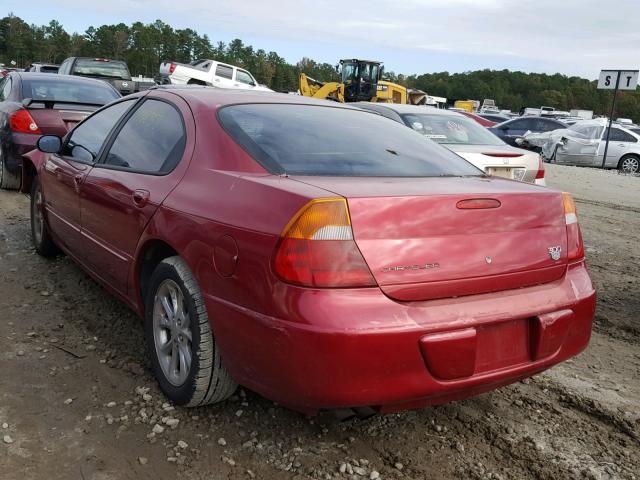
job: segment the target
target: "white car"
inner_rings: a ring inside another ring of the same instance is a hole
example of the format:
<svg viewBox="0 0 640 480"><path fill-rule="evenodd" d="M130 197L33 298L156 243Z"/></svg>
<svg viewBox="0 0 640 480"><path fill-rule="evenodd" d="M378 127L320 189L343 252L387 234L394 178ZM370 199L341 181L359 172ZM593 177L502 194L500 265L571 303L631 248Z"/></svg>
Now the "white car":
<svg viewBox="0 0 640 480"><path fill-rule="evenodd" d="M545 185L544 168L541 157L534 152L510 146L473 120L457 112L413 105L370 103L361 102L356 105L362 108L374 111L386 117L406 125L464 158L487 174L541 185Z"/></svg>
<svg viewBox="0 0 640 480"><path fill-rule="evenodd" d="M200 59L187 64L172 62L163 62L160 66L160 74L156 81L161 84L187 85L185 84L207 85L221 88L238 89L243 89L257 91L274 91L267 87L258 83L250 72L235 66L208 59Z"/></svg>

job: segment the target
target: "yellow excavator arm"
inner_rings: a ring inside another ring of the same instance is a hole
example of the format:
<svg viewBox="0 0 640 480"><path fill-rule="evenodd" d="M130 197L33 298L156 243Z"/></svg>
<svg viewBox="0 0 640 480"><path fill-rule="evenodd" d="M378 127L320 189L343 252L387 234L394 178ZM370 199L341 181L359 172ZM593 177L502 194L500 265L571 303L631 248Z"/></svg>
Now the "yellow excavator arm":
<svg viewBox="0 0 640 480"><path fill-rule="evenodd" d="M304 73L300 73L299 82L300 94L304 96L320 99L330 99L344 103L343 88L342 84L337 82L321 82L305 75Z"/></svg>

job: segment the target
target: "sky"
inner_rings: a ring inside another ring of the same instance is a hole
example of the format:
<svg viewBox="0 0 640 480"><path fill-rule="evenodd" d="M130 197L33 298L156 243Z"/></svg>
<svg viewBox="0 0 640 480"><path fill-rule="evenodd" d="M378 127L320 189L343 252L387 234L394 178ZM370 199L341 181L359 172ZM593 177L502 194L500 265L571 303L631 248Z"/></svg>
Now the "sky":
<svg viewBox="0 0 640 480"><path fill-rule="evenodd" d="M369 0L365 1L309 0L96 0L3 0L4 15L11 12L29 23L44 24L56 19L70 32L84 32L88 27L122 22L130 24L136 21L147 23L159 19L176 28L192 28L202 34L207 33L214 43L239 38L246 44L269 51L275 51L292 64L305 57L335 65L340 58L363 58L384 61L386 70L409 75L441 71L458 72L489 68L575 75L595 80L601 69L640 69L640 0L613 0L609 2L590 0Z"/></svg>

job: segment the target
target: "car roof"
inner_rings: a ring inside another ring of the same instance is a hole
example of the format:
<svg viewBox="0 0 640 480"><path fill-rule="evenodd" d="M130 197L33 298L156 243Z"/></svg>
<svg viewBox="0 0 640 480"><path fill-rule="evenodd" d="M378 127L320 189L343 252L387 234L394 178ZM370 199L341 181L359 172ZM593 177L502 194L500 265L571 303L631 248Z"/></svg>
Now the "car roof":
<svg viewBox="0 0 640 480"><path fill-rule="evenodd" d="M361 111L358 107L327 100L315 99L299 95L290 95L285 93L269 92L259 92L237 89L228 89L205 86L191 86L172 86L168 88L163 86L153 87L146 91L150 92L159 91L166 91L176 94L193 106L198 105L209 108L213 106L220 108L228 105L261 103L268 104L289 104L312 105L351 109Z"/></svg>
<svg viewBox="0 0 640 480"><path fill-rule="evenodd" d="M421 105L400 104L365 102L359 102L355 105L359 105L364 107L369 106L377 108L386 108L400 114L407 113L424 113L436 115L445 115L464 116L460 113L452 110L438 109L433 107Z"/></svg>
<svg viewBox="0 0 640 480"><path fill-rule="evenodd" d="M518 120L525 119L544 120L551 121L564 126L568 126L568 125L557 119L550 117L542 116L524 115L526 116L521 116L509 119L495 125L495 127L499 127L499 126L511 123Z"/></svg>

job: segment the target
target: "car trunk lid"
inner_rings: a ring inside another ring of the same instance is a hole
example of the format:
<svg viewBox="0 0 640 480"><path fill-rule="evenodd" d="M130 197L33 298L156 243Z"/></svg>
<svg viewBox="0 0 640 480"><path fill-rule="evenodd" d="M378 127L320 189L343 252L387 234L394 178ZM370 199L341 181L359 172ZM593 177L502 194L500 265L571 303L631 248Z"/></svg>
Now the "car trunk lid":
<svg viewBox="0 0 640 480"><path fill-rule="evenodd" d="M476 178L465 179L410 179L403 190L401 182L392 187L381 179L372 179L368 186L359 178L350 188L346 182L331 183L315 180L308 183L323 186L347 198L354 238L379 286L388 296L401 301L416 301L513 289L554 281L563 276L567 265L567 236L561 193L520 183ZM489 203L476 202L488 199Z"/></svg>
<svg viewBox="0 0 640 480"><path fill-rule="evenodd" d="M505 144L503 145L488 145L479 147L475 145L447 145L448 148L468 161L482 169L486 174L520 181L524 180L527 171L527 167L531 162L529 152L517 149Z"/></svg>
<svg viewBox="0 0 640 480"><path fill-rule="evenodd" d="M29 113L44 135L54 135L63 136L85 118L92 113L91 111L77 110L61 110L49 108L28 108Z"/></svg>

